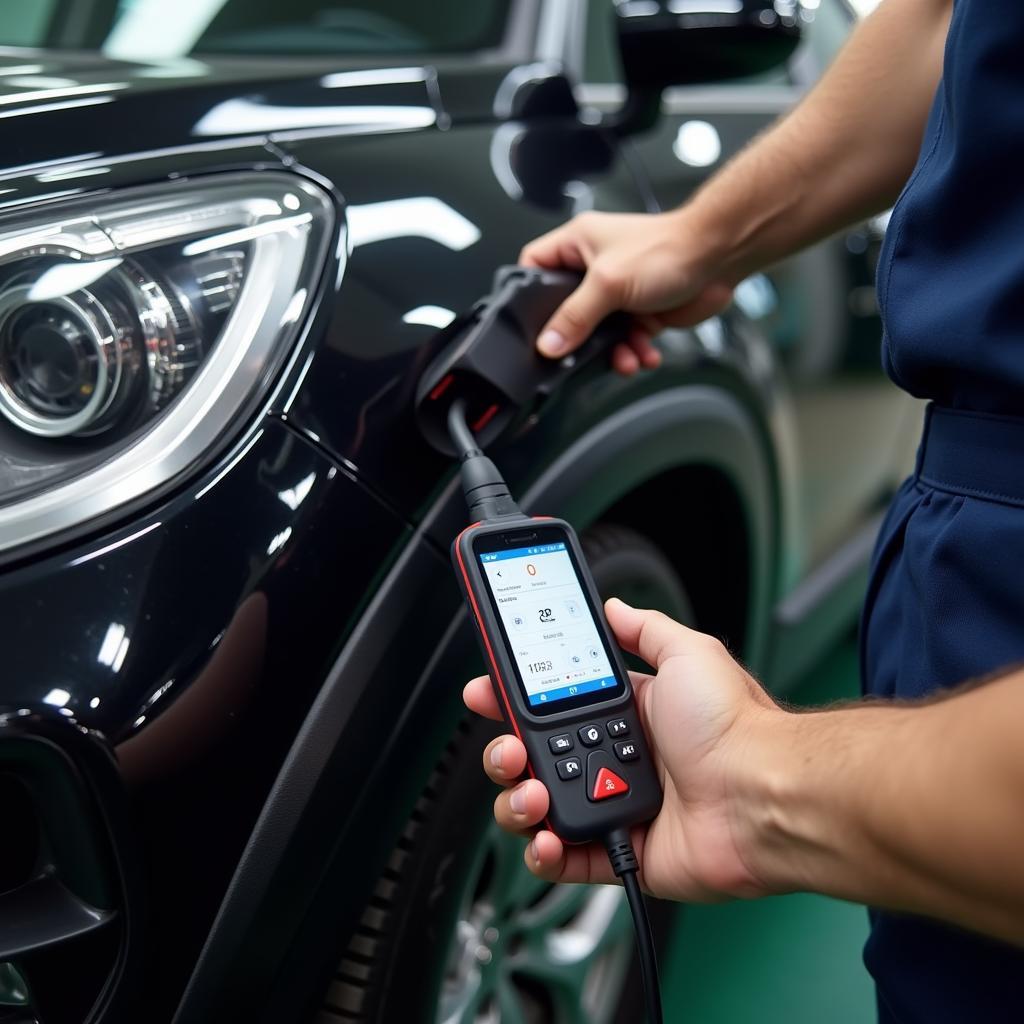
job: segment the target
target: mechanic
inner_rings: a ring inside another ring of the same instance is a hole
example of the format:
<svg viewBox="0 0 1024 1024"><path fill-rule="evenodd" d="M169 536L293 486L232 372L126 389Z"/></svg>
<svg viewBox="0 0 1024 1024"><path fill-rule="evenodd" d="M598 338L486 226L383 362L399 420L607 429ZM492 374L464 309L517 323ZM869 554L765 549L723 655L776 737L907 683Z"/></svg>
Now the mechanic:
<svg viewBox="0 0 1024 1024"><path fill-rule="evenodd" d="M865 702L799 714L776 705L718 642L653 613L609 601L606 615L621 644L656 668L656 676L637 676L638 701L662 766L665 800L660 816L636 840L645 887L656 896L691 901L811 890L873 906L865 960L877 984L879 1019L887 1023L1024 1020L1024 695L1024 618L1024 2L1008 0L886 0L855 32L828 72L799 106L722 169L680 209L659 215L584 214L526 246L520 260L530 266L586 268L585 278L542 331L538 348L552 357L572 351L613 308L634 313L635 330L612 358L622 374L659 365L652 339L663 327L693 325L726 307L735 284L754 271L887 207L896 199L878 269L885 370L905 390L930 402L916 470L893 502L876 546L861 634ZM527 832L543 821L549 797L539 780L520 781L526 753L517 739L505 735L484 751L485 771L506 789L496 801L496 818L507 829ZM525 855L530 869L549 881L612 881L604 850L566 847L550 831L534 834ZM500 717L488 680L469 682L465 702L482 715Z"/></svg>

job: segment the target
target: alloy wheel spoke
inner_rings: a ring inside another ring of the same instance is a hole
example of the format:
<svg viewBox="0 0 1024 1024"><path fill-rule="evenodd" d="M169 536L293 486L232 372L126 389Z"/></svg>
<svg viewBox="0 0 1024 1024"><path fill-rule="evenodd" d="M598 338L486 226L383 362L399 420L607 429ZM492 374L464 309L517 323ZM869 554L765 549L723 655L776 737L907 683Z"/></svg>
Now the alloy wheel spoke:
<svg viewBox="0 0 1024 1024"><path fill-rule="evenodd" d="M505 966L516 974L548 991L557 1007L559 1024L594 1023L609 1020L614 1009L613 1000L632 955L632 932L628 909L621 891L614 887L578 886L583 898L571 900L575 911L567 920L563 917L560 925L550 925L550 914L538 915L540 920L522 929L523 944Z"/></svg>
<svg viewBox="0 0 1024 1024"><path fill-rule="evenodd" d="M545 934L549 929L559 927L581 912L590 898L592 887L584 885L570 884L551 885L539 881L536 891L543 895L533 905L526 905L517 917L517 925L521 930L540 934ZM524 866L524 872L533 878Z"/></svg>
<svg viewBox="0 0 1024 1024"><path fill-rule="evenodd" d="M499 1010L501 1024L527 1024L527 1019L515 985L512 979L506 976L501 978L496 988L497 1004Z"/></svg>

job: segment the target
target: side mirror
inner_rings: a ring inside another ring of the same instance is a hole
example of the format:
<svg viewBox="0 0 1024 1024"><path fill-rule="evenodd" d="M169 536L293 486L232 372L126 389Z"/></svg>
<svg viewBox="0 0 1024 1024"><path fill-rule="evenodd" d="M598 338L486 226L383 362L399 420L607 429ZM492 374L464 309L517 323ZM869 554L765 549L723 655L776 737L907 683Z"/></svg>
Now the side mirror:
<svg viewBox="0 0 1024 1024"><path fill-rule="evenodd" d="M662 90L670 86L701 84L754 75L785 63L800 40L800 0L615 0L614 8L618 42L627 88L627 99L622 109L608 124L621 135L650 129L658 117Z"/></svg>

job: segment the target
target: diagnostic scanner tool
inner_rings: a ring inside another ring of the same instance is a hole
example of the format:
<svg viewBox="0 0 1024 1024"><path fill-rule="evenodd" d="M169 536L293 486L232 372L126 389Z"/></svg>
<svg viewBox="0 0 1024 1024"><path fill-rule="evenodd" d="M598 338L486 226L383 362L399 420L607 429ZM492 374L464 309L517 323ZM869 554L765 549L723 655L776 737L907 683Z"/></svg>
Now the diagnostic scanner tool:
<svg viewBox="0 0 1024 1024"><path fill-rule="evenodd" d="M559 519L502 516L498 520L478 522L464 530L453 544L453 562L475 621L498 702L510 727L526 746L531 774L545 784L551 797L547 826L566 842L603 840L610 832L650 820L661 807L662 793L637 715L631 685L576 536L569 524Z"/></svg>

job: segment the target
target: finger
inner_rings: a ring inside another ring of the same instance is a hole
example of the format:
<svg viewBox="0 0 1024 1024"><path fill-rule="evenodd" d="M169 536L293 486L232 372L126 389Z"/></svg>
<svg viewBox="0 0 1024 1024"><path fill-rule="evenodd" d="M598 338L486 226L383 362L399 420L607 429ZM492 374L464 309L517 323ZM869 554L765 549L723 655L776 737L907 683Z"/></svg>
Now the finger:
<svg viewBox="0 0 1024 1024"><path fill-rule="evenodd" d="M511 789L507 789L498 794L494 804L494 815L499 826L509 831L517 832L536 826L544 820L548 812L550 802L547 789L539 780L528 779Z"/></svg>
<svg viewBox="0 0 1024 1024"><path fill-rule="evenodd" d="M640 361L634 350L626 342L615 346L612 357L612 365L616 372L624 376L630 376L640 369Z"/></svg>
<svg viewBox="0 0 1024 1024"><path fill-rule="evenodd" d="M527 754L525 747L519 739L513 736L508 735L495 738L489 743L483 753L483 763L484 771L491 780L499 785L508 786L514 784L526 770Z"/></svg>
<svg viewBox="0 0 1024 1024"><path fill-rule="evenodd" d="M706 639L705 635L684 626L658 611L635 609L615 597L605 603L605 610L608 621L620 644L625 650L638 655L648 664L658 668L671 657L694 653Z"/></svg>
<svg viewBox="0 0 1024 1024"><path fill-rule="evenodd" d="M661 365L661 354L646 334L639 332L633 332L628 343L639 362L640 366L646 369L654 369Z"/></svg>
<svg viewBox="0 0 1024 1024"><path fill-rule="evenodd" d="M469 709L485 718L500 721L503 717L489 677L485 676L480 676L469 681L464 688L463 695L464 702Z"/></svg>
<svg viewBox="0 0 1024 1024"><path fill-rule="evenodd" d="M518 263L523 266L553 269L561 268L584 269L587 264L575 232L570 230L572 221L539 237L525 246L519 254Z"/></svg>
<svg viewBox="0 0 1024 1024"><path fill-rule="evenodd" d="M618 290L609 280L606 274L601 274L591 266L581 283L553 314L538 336L537 347L543 355L553 358L559 358L579 347L593 332L602 319L619 307L620 299Z"/></svg>
<svg viewBox="0 0 1024 1024"><path fill-rule="evenodd" d="M723 311L732 301L733 289L725 283L712 283L703 289L694 300L669 312L660 314L662 320L672 326L683 327L695 325Z"/></svg>
<svg viewBox="0 0 1024 1024"><path fill-rule="evenodd" d="M584 846L566 846L553 832L542 830L537 832L527 847L524 858L529 870L542 879L552 882L613 884L617 881L604 850L598 844L588 844Z"/></svg>

